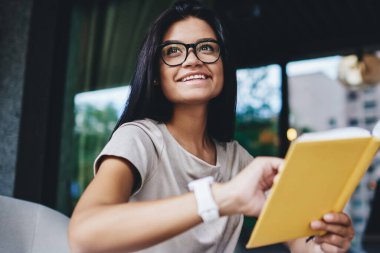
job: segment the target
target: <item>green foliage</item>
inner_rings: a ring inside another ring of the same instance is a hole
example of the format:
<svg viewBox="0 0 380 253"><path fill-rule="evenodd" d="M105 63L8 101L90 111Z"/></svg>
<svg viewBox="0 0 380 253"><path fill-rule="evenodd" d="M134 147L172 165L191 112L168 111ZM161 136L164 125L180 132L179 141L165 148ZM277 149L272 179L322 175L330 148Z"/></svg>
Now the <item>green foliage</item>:
<svg viewBox="0 0 380 253"><path fill-rule="evenodd" d="M78 157L77 164L78 175L73 180L74 186L76 183L79 190L72 192L72 197L75 203L87 185L89 184L93 177L93 164L95 159L107 142L114 127L118 119L117 110L112 104L108 104L105 108L97 108L96 106L89 104L82 104L84 105L79 105L74 109L76 110L75 119L76 124L75 129L75 138L77 142Z"/></svg>
<svg viewBox="0 0 380 253"><path fill-rule="evenodd" d="M252 119L248 121L243 120L237 117L236 129L235 134L235 139L254 156L273 156L277 155L278 151L277 123L276 119Z"/></svg>

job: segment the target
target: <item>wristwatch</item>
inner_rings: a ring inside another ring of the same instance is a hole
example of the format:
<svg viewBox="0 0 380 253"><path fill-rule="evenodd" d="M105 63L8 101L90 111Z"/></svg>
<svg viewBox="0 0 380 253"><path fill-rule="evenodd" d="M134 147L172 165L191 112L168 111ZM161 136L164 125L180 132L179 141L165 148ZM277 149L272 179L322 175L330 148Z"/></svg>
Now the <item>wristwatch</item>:
<svg viewBox="0 0 380 253"><path fill-rule="evenodd" d="M218 207L212 195L211 188L210 186L214 181L213 177L209 176L209 177L202 178L191 182L188 185L189 190L194 192L198 208L198 213L199 215L205 223L210 222L216 220L220 217Z"/></svg>

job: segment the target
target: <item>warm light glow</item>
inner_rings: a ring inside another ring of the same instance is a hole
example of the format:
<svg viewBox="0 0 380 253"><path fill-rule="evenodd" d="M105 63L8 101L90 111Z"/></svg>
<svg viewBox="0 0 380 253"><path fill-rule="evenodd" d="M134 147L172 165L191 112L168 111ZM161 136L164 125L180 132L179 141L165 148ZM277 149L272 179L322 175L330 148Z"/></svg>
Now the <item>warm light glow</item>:
<svg viewBox="0 0 380 253"><path fill-rule="evenodd" d="M287 139L290 141L292 141L296 139L297 137L297 133L296 129L292 128L289 128L287 131Z"/></svg>

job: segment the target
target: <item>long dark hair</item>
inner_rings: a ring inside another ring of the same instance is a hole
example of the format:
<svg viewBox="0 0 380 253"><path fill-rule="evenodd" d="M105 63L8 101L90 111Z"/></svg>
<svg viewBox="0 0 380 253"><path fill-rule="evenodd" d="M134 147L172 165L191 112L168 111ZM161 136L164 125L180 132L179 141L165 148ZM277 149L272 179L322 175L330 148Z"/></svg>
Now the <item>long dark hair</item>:
<svg viewBox="0 0 380 253"><path fill-rule="evenodd" d="M159 85L154 85L154 80L160 80L159 75L159 52L158 48L162 41L164 35L170 26L174 23L189 17L196 17L208 23L214 31L218 40L222 44L221 58L223 62L224 76L224 84L221 93L210 101L208 107L207 132L210 137L223 142L230 141L233 137L235 122L236 94L236 70L231 58L228 48L229 43L226 38L226 32L220 20L214 12L202 6L198 1L190 0L176 2L159 16L150 28L145 38L139 53L135 72L131 82L131 92L123 112L114 130L124 123L140 119L150 118L160 122L167 122L172 118L173 104L165 97Z"/></svg>

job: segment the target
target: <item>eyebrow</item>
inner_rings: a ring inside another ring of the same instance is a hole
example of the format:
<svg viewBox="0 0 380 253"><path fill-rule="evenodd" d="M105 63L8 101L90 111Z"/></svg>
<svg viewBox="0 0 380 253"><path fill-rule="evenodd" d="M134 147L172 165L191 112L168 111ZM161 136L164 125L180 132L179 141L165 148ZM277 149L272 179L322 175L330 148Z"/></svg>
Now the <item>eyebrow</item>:
<svg viewBox="0 0 380 253"><path fill-rule="evenodd" d="M167 41L163 41L162 44L173 43L177 43L190 44L194 44L192 43L184 43L183 41L175 40L165 40ZM202 38L197 40L193 43L197 43L199 42L213 40L218 41L217 39L213 38Z"/></svg>

